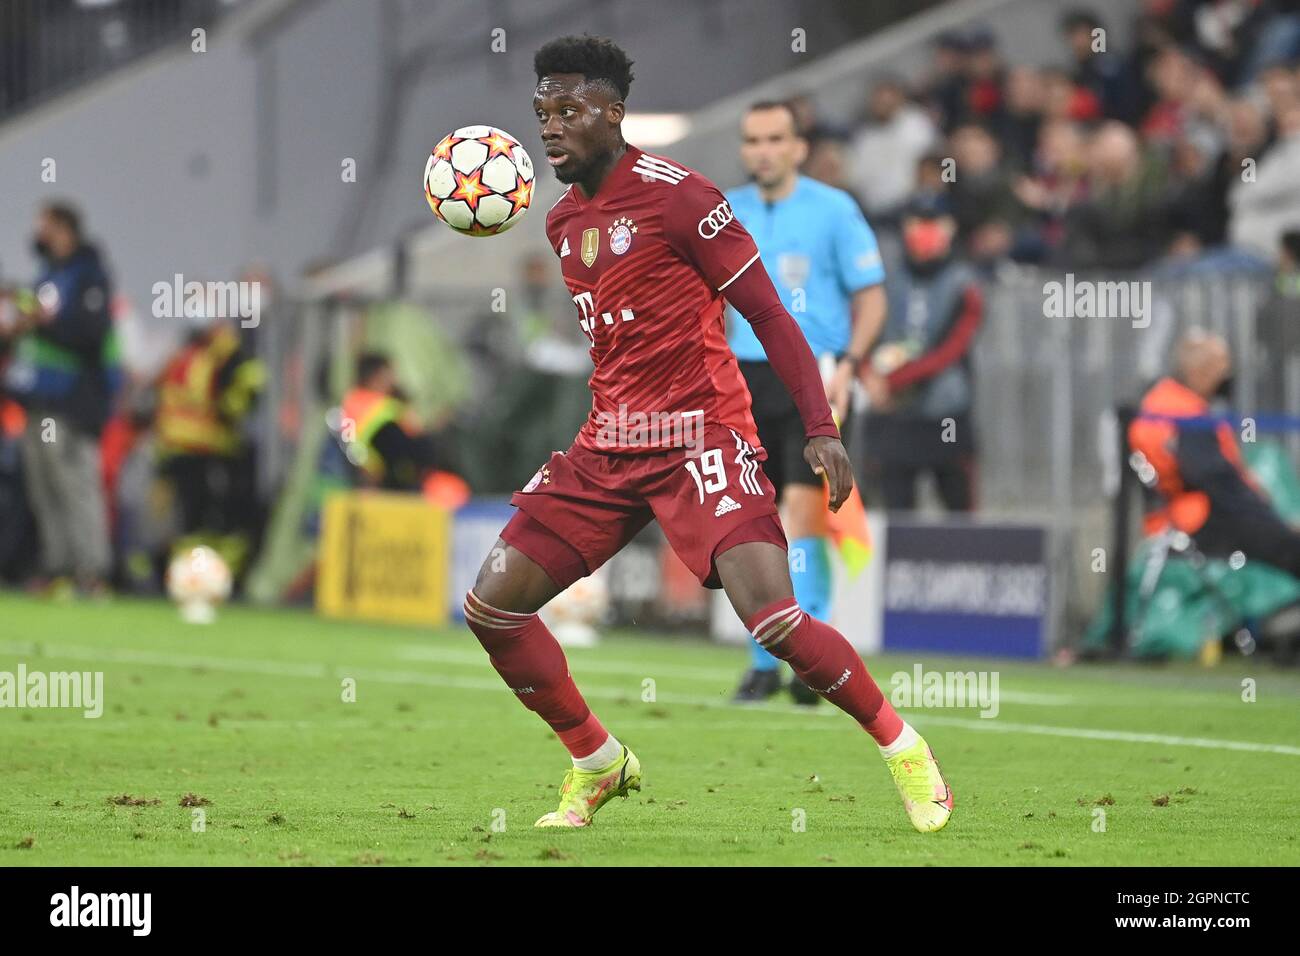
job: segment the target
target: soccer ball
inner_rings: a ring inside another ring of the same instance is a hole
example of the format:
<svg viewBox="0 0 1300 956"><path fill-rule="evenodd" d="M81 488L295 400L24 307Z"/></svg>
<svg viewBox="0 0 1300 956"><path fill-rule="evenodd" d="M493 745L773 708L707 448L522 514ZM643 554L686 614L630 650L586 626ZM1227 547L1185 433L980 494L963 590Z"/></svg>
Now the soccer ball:
<svg viewBox="0 0 1300 956"><path fill-rule="evenodd" d="M609 610L609 591L604 569L599 569L595 574L579 579L545 605L539 615L561 645L568 647L593 647L599 642L598 626L604 622Z"/></svg>
<svg viewBox="0 0 1300 956"><path fill-rule="evenodd" d="M424 179L425 196L436 217L458 232L473 236L495 235L513 227L525 214L531 202L534 184L534 166L524 147L508 133L492 126L469 126L457 130L443 138L433 150L426 164Z"/></svg>
<svg viewBox="0 0 1300 956"><path fill-rule="evenodd" d="M174 557L168 568L166 579L168 594L180 606L181 616L187 623L211 623L215 618L216 607L230 596L232 584L231 572L224 559L210 546L197 546L181 552Z"/></svg>

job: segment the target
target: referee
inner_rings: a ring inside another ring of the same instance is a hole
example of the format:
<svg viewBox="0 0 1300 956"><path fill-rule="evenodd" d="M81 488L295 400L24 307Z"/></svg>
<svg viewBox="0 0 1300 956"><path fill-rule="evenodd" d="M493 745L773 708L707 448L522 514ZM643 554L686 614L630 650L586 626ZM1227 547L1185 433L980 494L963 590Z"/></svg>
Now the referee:
<svg viewBox="0 0 1300 956"><path fill-rule="evenodd" d="M798 131L794 114L786 102L766 101L751 105L742 120L741 158L753 182L725 193L734 214L753 237L784 306L797 321L815 355L834 370L827 382L827 396L843 432L855 373L884 324L886 316L885 277L876 238L850 194L798 174L809 147ZM803 459L804 431L795 405L771 366L748 322L732 320L728 339L749 387L759 439L769 455L763 469L774 485L790 547L791 572L796 600L813 617L825 620L830 611L831 577L827 537L827 513L822 480ZM782 681L778 660L751 640L752 662L733 699L737 702L761 701L779 691ZM790 691L800 703L817 703L816 694L794 680Z"/></svg>

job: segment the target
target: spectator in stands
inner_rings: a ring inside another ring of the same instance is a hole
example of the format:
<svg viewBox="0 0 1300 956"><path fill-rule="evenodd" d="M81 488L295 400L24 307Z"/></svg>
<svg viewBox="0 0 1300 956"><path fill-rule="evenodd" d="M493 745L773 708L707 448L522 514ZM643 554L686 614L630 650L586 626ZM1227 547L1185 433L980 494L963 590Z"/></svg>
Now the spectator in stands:
<svg viewBox="0 0 1300 956"><path fill-rule="evenodd" d="M1072 80L1077 87L1085 91L1095 99L1101 114L1107 118L1131 121L1134 116L1135 106L1131 92L1133 81L1117 51L1110 49L1111 38L1107 36L1103 23L1091 10L1076 9L1068 12L1061 18L1060 29L1073 63Z"/></svg>
<svg viewBox="0 0 1300 956"><path fill-rule="evenodd" d="M1185 52L1175 47L1168 47L1158 54L1149 68L1148 77L1156 95L1156 101L1145 114L1140 125L1140 133L1150 143L1169 144L1182 135L1195 113L1193 98L1198 88L1205 84L1217 85L1211 76Z"/></svg>
<svg viewBox="0 0 1300 956"><path fill-rule="evenodd" d="M1252 178L1240 178L1229 188L1228 201L1232 216L1230 235L1233 243L1271 255L1285 231L1300 228L1300 142L1300 100L1285 108L1277 118L1277 141L1258 161Z"/></svg>
<svg viewBox="0 0 1300 956"><path fill-rule="evenodd" d="M1177 346L1174 374L1157 382L1142 399L1138 417L1129 428L1130 445L1154 470L1153 508L1146 521L1149 533L1168 525L1193 537L1201 551L1211 556L1228 556L1240 550L1248 561L1264 562L1300 578L1300 533L1280 518L1262 487L1244 464L1231 423L1210 421L1212 402L1229 394L1233 361L1227 343L1221 337L1193 329Z"/></svg>
<svg viewBox="0 0 1300 956"><path fill-rule="evenodd" d="M1173 144L1169 173L1167 212L1174 244L1184 251L1194 247L1197 251L1222 244L1226 236L1226 209L1214 200L1217 161L1222 151L1222 144L1216 132L1208 127L1182 134Z"/></svg>
<svg viewBox="0 0 1300 956"><path fill-rule="evenodd" d="M1023 173L1031 167L1043 118L1046 98L1042 72L1036 68L1022 65L1014 67L1008 72L1005 93L1005 108L996 128L1008 164Z"/></svg>
<svg viewBox="0 0 1300 956"><path fill-rule="evenodd" d="M1300 4L1293 0L1274 0L1274 2L1261 5L1261 21L1244 55L1237 78L1238 84L1247 84L1253 81L1265 70L1278 64L1293 63L1300 57Z"/></svg>
<svg viewBox="0 0 1300 956"><path fill-rule="evenodd" d="M1047 69L1042 72L1044 118L1048 121L1063 120L1090 123L1100 118L1100 103L1089 91L1079 87L1065 70Z"/></svg>
<svg viewBox="0 0 1300 956"><path fill-rule="evenodd" d="M1215 158L1210 173L1198 198L1198 205L1207 236L1214 236L1213 242L1221 244L1228 241L1230 212L1228 197L1231 189L1240 182L1247 167L1254 168L1265 151L1269 141L1269 128L1263 113L1253 100L1246 98L1229 100L1225 108L1220 134L1223 138L1222 148Z"/></svg>
<svg viewBox="0 0 1300 956"><path fill-rule="evenodd" d="M69 204L51 201L39 210L33 246L43 266L34 291L17 295L20 317L6 334L16 340L13 359L6 372L6 387L26 409L26 430L22 447L26 489L39 531L44 576L35 586L69 594L72 584L81 593L93 596L106 592L110 562L108 519L101 478L99 439L119 384L115 337L110 316L111 280L97 249L84 239L79 213Z"/></svg>
<svg viewBox="0 0 1300 956"><path fill-rule="evenodd" d="M1021 233L1019 258L1025 261L1042 261L1064 243L1066 215L1086 196L1086 180L1087 166L1086 141L1078 124L1069 120L1053 120L1042 127L1030 174L1016 178L1013 187L1020 202L1037 216L1036 226Z"/></svg>
<svg viewBox="0 0 1300 956"><path fill-rule="evenodd" d="M937 129L925 111L908 100L906 89L900 79L888 77L879 79L873 86L868 97L868 115L866 123L854 138L848 179L868 215L877 223L895 216L914 189L916 162L934 146L937 140Z"/></svg>
<svg viewBox="0 0 1300 956"><path fill-rule="evenodd" d="M972 416L974 389L970 350L983 318L983 299L975 271L953 254L957 225L943 196L920 196L908 205L901 222L905 254L902 268L890 270L886 280L887 320L862 377L871 403L863 430L868 453L865 472L879 483L886 509L914 510L917 502L917 481L923 473L933 474L946 509L965 512L972 508L975 441Z"/></svg>
<svg viewBox="0 0 1300 956"><path fill-rule="evenodd" d="M940 122L946 126L962 115L966 84L966 70L968 43L964 35L957 31L947 31L937 36L932 51L932 60L927 78L922 88L923 94L922 99L930 103Z"/></svg>
<svg viewBox="0 0 1300 956"><path fill-rule="evenodd" d="M1252 0L1216 0L1208 2L1184 3L1189 12L1196 46L1208 65L1225 82L1235 86L1249 80L1246 70L1247 52L1256 41L1269 18L1269 3Z"/></svg>
<svg viewBox="0 0 1300 956"><path fill-rule="evenodd" d="M1017 231L1025 218L1025 210L1015 195L999 143L983 125L968 124L960 127L951 135L950 144L957 174L949 193L952 211L958 227L958 240L968 258L978 266L987 266L1012 254Z"/></svg>
<svg viewBox="0 0 1300 956"><path fill-rule="evenodd" d="M995 122L1000 118L1003 108L1004 65L992 32L985 27L976 27L968 34L965 70L966 86L960 115L946 117L944 128L950 130L960 122Z"/></svg>
<svg viewBox="0 0 1300 956"><path fill-rule="evenodd" d="M1107 121L1093 135L1088 145L1088 198L1071 210L1066 219L1066 235L1062 264L1081 269L1136 268L1156 258L1164 251L1168 234L1165 212L1166 174L1164 164L1156 154L1144 151L1131 128L1117 121Z"/></svg>

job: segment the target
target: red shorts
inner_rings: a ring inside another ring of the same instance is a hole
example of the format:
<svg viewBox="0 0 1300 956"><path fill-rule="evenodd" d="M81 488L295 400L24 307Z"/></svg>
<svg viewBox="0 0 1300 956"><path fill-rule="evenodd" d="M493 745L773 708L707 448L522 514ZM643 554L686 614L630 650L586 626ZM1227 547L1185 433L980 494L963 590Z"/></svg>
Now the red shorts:
<svg viewBox="0 0 1300 956"><path fill-rule="evenodd" d="M773 487L760 466L766 455L724 425L708 424L696 449L677 448L646 454L622 454L592 450L575 444L566 452L557 452L510 501L520 510L502 531L502 539L538 563L561 588L592 572L618 552L652 519L657 519L672 549L707 588L721 587L714 566L715 556L740 543L758 540L788 546L777 513Z"/></svg>

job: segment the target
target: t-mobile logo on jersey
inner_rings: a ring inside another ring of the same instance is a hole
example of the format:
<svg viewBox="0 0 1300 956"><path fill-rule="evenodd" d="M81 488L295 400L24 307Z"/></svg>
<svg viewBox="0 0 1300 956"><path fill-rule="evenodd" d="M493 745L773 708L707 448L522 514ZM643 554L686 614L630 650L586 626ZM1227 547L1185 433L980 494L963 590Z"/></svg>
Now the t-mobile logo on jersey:
<svg viewBox="0 0 1300 956"><path fill-rule="evenodd" d="M599 316L595 316L594 300L591 292L584 292L572 297L582 314L580 321L580 327L595 344L595 331L598 321L605 326L612 326L617 321L611 312L603 312ZM635 317L632 309L624 308L619 311L618 321L625 322L632 321Z"/></svg>

